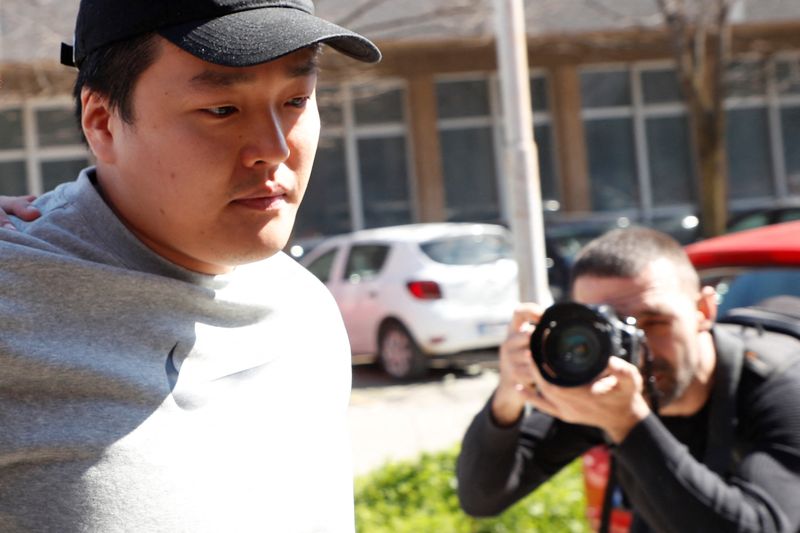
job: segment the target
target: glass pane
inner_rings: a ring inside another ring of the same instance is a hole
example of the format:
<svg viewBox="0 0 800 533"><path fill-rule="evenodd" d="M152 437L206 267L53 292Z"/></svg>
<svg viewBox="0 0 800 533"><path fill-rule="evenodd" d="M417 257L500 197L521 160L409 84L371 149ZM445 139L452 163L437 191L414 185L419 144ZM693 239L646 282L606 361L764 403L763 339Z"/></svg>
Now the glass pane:
<svg viewBox="0 0 800 533"><path fill-rule="evenodd" d="M421 249L430 259L439 263L453 265L475 265L495 262L501 259L513 258L513 252L511 243L505 235L489 235L479 234L475 235L446 237L419 244Z"/></svg>
<svg viewBox="0 0 800 533"><path fill-rule="evenodd" d="M28 194L26 180L26 165L24 161L13 161L11 162L0 162L0 195L17 196Z"/></svg>
<svg viewBox="0 0 800 533"><path fill-rule="evenodd" d="M340 91L330 88L318 88L316 93L318 106L323 127L330 126L339 126L343 124L342 109L342 99Z"/></svg>
<svg viewBox="0 0 800 533"><path fill-rule="evenodd" d="M770 158L769 135L766 110L762 108L728 110L727 117L726 142L729 171L729 199L741 199L772 196L774 192Z"/></svg>
<svg viewBox="0 0 800 533"><path fill-rule="evenodd" d="M488 88L487 80L471 80L472 81L438 82L436 88L438 114L440 118L483 116L490 116Z"/></svg>
<svg viewBox="0 0 800 533"><path fill-rule="evenodd" d="M800 107L786 107L781 110L781 118L785 163L788 186L791 194L800 194L800 148Z"/></svg>
<svg viewBox="0 0 800 533"><path fill-rule="evenodd" d="M361 88L356 91L355 108L355 115L356 121L359 125L393 122L402 122L404 115L404 95L403 91L398 89L386 90L379 88Z"/></svg>
<svg viewBox="0 0 800 533"><path fill-rule="evenodd" d="M683 100L680 90L680 84L676 73L674 69L665 69L661 70L649 70L642 72L641 77L644 102L648 104L653 103L658 103L679 102Z"/></svg>
<svg viewBox="0 0 800 533"><path fill-rule="evenodd" d="M684 116L675 117L653 118L646 120L646 130L653 205L658 206L692 203L695 197L692 164L687 121Z"/></svg>
<svg viewBox="0 0 800 533"><path fill-rule="evenodd" d="M538 125L534 127L534 134L537 147L539 163L541 192L542 198L544 201L551 200L560 201L561 199L555 169L554 154L552 136L552 129L550 125Z"/></svg>
<svg viewBox="0 0 800 533"><path fill-rule="evenodd" d="M754 213L752 214L746 215L736 219L728 225L727 230L729 232L734 232L761 227L770 223L769 217L767 213Z"/></svg>
<svg viewBox="0 0 800 533"><path fill-rule="evenodd" d="M41 170L43 190L46 192L54 189L61 183L72 181L76 179L81 170L88 166L88 161L84 158L72 160L50 161L41 163Z"/></svg>
<svg viewBox="0 0 800 533"><path fill-rule="evenodd" d="M346 279L356 282L362 279L373 277L381 271L389 252L389 247L385 245L356 245L351 248L346 265L345 273L344 275Z"/></svg>
<svg viewBox="0 0 800 533"><path fill-rule="evenodd" d="M0 149L18 149L24 146L22 126L22 111L19 109L7 109L0 112Z"/></svg>
<svg viewBox="0 0 800 533"><path fill-rule="evenodd" d="M331 270L336 254L337 250L335 249L324 254L307 266L308 270L324 283L327 283L330 279Z"/></svg>
<svg viewBox="0 0 800 533"><path fill-rule="evenodd" d="M766 91L766 72L763 64L759 63L732 62L727 69L725 73L729 97L736 97L755 96L764 95Z"/></svg>
<svg viewBox="0 0 800 533"><path fill-rule="evenodd" d="M316 236L344 233L351 230L350 212L344 147L342 138L322 138L319 146L308 186L303 200L299 209L294 229L293 238L300 239Z"/></svg>
<svg viewBox="0 0 800 533"><path fill-rule="evenodd" d="M633 133L630 119L604 119L587 121L585 125L591 181L592 204L594 210L615 210L638 206L638 183L636 175Z"/></svg>
<svg viewBox="0 0 800 533"><path fill-rule="evenodd" d="M444 171L445 193L445 200L447 211L447 221L496 221L499 217L499 212L492 131L488 128L444 131L440 133Z"/></svg>
<svg viewBox="0 0 800 533"><path fill-rule="evenodd" d="M546 78L539 76L537 76L533 78L532 77L530 91L531 89L532 107L534 111L542 111L544 112L549 110L549 104L548 87Z"/></svg>
<svg viewBox="0 0 800 533"><path fill-rule="evenodd" d="M628 106L631 102L629 76L628 71L612 71L594 72L590 71L580 73L582 103L583 107L588 108L619 106Z"/></svg>
<svg viewBox="0 0 800 533"><path fill-rule="evenodd" d="M366 228L377 227L409 223L411 219L408 180L406 142L403 137L387 137L385 138L363 139L358 142L359 164L363 197L363 205Z"/></svg>
<svg viewBox="0 0 800 533"><path fill-rule="evenodd" d="M777 64L777 73L778 91L784 94L800 94L800 59L793 61L782 61Z"/></svg>
<svg viewBox="0 0 800 533"><path fill-rule="evenodd" d="M81 144L81 137L73 114L71 110L63 109L49 109L36 111L36 117L39 140L38 142L40 147L60 146Z"/></svg>

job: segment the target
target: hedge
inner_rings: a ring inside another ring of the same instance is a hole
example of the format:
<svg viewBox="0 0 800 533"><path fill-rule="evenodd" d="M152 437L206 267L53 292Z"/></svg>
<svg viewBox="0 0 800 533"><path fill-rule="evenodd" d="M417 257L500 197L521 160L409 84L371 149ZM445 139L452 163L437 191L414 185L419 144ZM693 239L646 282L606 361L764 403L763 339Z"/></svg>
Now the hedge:
<svg viewBox="0 0 800 533"><path fill-rule="evenodd" d="M377 470L355 480L356 528L358 533L492 533L555 532L584 533L590 531L585 515L585 497L579 461L574 462L547 483L496 518L474 519L461 511L456 493L455 465L458 449L454 448L443 452L423 454L418 460L389 463Z"/></svg>

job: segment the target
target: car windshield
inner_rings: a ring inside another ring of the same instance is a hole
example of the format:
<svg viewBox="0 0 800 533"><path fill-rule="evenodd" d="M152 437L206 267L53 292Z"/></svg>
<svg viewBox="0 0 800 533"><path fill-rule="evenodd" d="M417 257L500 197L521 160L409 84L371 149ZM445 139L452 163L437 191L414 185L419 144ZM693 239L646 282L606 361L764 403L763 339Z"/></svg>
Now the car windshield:
<svg viewBox="0 0 800 533"><path fill-rule="evenodd" d="M431 259L436 262L451 265L474 265L494 262L500 259L512 258L513 254L510 241L506 236L498 234L477 234L471 235L450 236L429 241L420 244L421 250Z"/></svg>
<svg viewBox="0 0 800 533"><path fill-rule="evenodd" d="M721 279L715 284L720 299L719 316L724 316L730 309L753 305L773 296L785 295L800 296L800 269L780 268L750 271Z"/></svg>

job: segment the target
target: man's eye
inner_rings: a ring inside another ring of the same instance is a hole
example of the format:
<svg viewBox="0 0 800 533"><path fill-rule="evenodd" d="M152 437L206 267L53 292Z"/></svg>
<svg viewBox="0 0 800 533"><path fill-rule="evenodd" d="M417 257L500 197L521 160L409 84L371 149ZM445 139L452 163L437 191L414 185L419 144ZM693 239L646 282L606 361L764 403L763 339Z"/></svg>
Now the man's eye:
<svg viewBox="0 0 800 533"><path fill-rule="evenodd" d="M232 106L222 106L216 107L206 108L204 111L214 116L219 117L226 117L236 112L236 108Z"/></svg>
<svg viewBox="0 0 800 533"><path fill-rule="evenodd" d="M288 100L287 104L292 107L300 109L305 108L310 98L306 96L302 96L304 97L299 97Z"/></svg>

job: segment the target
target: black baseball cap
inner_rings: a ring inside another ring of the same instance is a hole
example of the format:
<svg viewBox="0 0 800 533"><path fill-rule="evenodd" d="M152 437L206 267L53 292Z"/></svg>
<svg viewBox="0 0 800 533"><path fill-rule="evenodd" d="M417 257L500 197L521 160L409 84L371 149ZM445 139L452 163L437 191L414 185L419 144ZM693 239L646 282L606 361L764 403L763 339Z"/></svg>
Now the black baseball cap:
<svg viewBox="0 0 800 533"><path fill-rule="evenodd" d="M228 66L243 67L270 61L305 47L318 43L324 43L341 52L360 61L375 63L381 59L381 53L371 41L360 35L315 16L312 0L81 0L77 20L73 45L62 44L61 63L77 67L88 54L109 44L148 33L155 32L192 55L209 62Z"/></svg>

